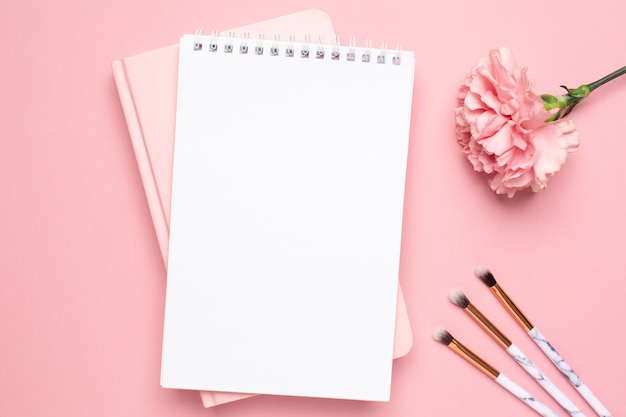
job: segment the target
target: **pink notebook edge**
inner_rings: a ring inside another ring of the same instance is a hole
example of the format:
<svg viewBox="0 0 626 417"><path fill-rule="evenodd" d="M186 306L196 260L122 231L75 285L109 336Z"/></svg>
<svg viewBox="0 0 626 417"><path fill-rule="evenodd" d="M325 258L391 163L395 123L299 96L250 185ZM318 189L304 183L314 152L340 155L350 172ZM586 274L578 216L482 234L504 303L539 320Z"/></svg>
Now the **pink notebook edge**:
<svg viewBox="0 0 626 417"><path fill-rule="evenodd" d="M143 185L161 253L165 266L167 266L167 248L169 237L169 231L168 222L164 213L160 195L153 171L153 167L148 154L145 142L145 137L143 133L131 91L129 81L126 75L126 71L124 59L113 61L112 66L113 72L123 110L128 127L131 141L137 162L141 180Z"/></svg>
<svg viewBox="0 0 626 417"><path fill-rule="evenodd" d="M155 170L159 168L149 157L147 139L140 121L139 111L132 93L131 84L126 66L127 60L131 58L136 59L146 54L157 54L163 50L165 60L171 55L172 48L177 49L177 44L112 61L112 70L138 166L141 180L143 185L164 264L167 265L167 257L169 237L169 228L164 206L162 194L171 190L160 190L156 179ZM410 352L413 342L413 335L406 305L400 284L398 290L398 299L396 311L396 321L394 345L394 359L401 358ZM255 27L267 25L267 30L272 25L290 21L296 19L325 19L327 24L333 27L328 14L316 9L310 9L304 11L276 18L250 25ZM203 406L206 408L254 396L259 394L204 391L200 391ZM246 27L234 30L247 30Z"/></svg>

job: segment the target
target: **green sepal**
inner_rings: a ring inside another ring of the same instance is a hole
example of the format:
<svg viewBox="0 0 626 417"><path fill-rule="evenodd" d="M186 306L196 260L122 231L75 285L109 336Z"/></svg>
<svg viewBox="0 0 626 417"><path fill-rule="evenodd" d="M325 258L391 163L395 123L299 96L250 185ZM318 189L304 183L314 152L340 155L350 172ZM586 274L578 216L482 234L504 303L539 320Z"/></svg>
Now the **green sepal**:
<svg viewBox="0 0 626 417"><path fill-rule="evenodd" d="M581 99L587 97L591 92L590 86L588 85L582 85L575 89L571 89L564 85L561 85L562 88L564 88L569 96L574 97Z"/></svg>

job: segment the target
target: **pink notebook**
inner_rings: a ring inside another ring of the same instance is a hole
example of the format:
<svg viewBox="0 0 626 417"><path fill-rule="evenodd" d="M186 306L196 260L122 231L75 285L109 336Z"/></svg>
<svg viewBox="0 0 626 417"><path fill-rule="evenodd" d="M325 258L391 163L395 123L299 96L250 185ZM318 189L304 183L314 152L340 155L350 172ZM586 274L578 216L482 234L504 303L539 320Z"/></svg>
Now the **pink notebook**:
<svg viewBox="0 0 626 417"><path fill-rule="evenodd" d="M112 67L134 150L164 262L167 267L169 236L170 204L171 197L177 85L178 44L114 61ZM279 35L283 40L293 36L298 40L303 39L306 35L321 36L327 39L334 39L335 35L332 23L326 14L317 10L307 10L302 12L265 21L233 30L237 34L248 33L252 40L260 34L271 36ZM394 358L402 357L408 353L412 345L413 339L406 307L401 289L399 289L396 318ZM204 406L209 407L249 397L256 394L201 391L201 398Z"/></svg>

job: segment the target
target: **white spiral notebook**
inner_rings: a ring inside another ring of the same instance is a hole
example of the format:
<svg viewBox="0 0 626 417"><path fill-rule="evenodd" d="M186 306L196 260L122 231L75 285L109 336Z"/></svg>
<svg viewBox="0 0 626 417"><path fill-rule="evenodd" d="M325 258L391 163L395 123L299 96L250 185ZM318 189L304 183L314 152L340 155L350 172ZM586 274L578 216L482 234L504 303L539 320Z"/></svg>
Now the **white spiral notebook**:
<svg viewBox="0 0 626 417"><path fill-rule="evenodd" d="M413 52L351 44L324 44L323 40L273 40L199 34L183 36L180 45L177 108L168 275L161 380L163 387L173 388L381 401L389 400L390 391L406 165L409 137L415 58Z"/></svg>

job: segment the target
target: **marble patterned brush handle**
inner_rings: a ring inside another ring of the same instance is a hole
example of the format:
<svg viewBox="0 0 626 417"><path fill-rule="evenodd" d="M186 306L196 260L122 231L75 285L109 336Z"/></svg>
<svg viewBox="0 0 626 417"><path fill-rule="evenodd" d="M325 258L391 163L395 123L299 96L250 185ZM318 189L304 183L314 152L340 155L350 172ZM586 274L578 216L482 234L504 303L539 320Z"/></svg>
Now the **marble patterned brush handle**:
<svg viewBox="0 0 626 417"><path fill-rule="evenodd" d="M540 384L545 391L549 393L551 397L555 399L568 414L573 417L585 417L584 413L541 371L515 344L511 344L506 350L509 355L539 384Z"/></svg>
<svg viewBox="0 0 626 417"><path fill-rule="evenodd" d="M556 413L544 404L539 401L526 391L503 374L501 372L495 380L497 383L514 395L539 414L545 417L559 417Z"/></svg>
<svg viewBox="0 0 626 417"><path fill-rule="evenodd" d="M599 400L584 383L582 380L541 333L538 329L532 328L528 333L534 341L544 353L570 382L585 400L594 410L600 417L611 417L610 413Z"/></svg>

